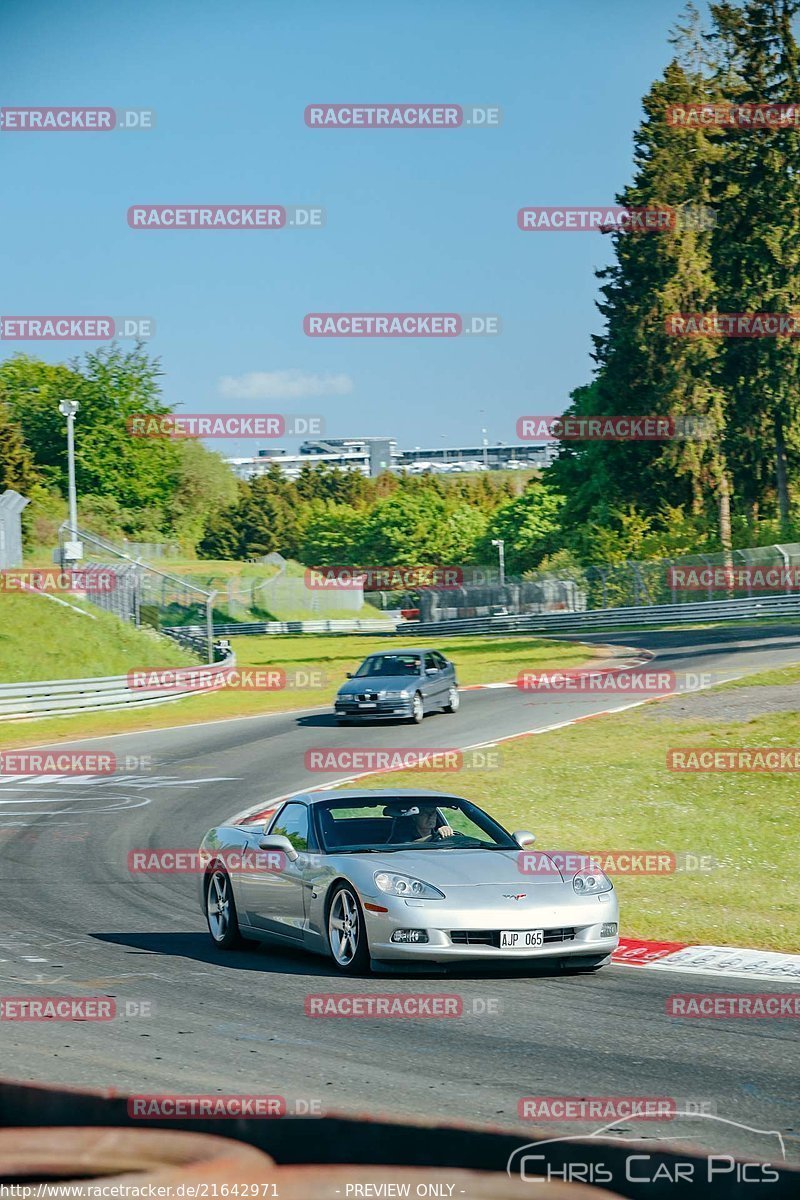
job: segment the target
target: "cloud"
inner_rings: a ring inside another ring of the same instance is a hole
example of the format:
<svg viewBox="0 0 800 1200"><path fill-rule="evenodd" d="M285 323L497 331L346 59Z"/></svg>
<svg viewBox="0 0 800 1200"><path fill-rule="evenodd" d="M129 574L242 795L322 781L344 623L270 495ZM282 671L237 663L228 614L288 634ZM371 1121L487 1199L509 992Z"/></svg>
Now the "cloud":
<svg viewBox="0 0 800 1200"><path fill-rule="evenodd" d="M227 399L244 400L267 400L302 399L332 395L349 395L353 389L353 382L350 376L345 374L321 374L307 373L297 369L287 369L269 372L255 372L242 375L222 377L219 382L219 394Z"/></svg>

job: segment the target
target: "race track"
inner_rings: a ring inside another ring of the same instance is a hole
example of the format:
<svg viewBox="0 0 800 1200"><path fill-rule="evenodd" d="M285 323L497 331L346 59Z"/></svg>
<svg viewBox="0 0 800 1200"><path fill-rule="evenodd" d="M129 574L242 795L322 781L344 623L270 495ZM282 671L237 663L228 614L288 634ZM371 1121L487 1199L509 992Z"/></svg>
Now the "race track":
<svg viewBox="0 0 800 1200"><path fill-rule="evenodd" d="M332 1110L411 1115L519 1126L517 1103L521 1096L658 1096L713 1104L720 1115L756 1128L785 1131L789 1157L800 1159L800 1136L792 1130L800 1102L800 1074L796 1068L796 1023L771 1020L675 1021L665 1015L665 997L677 991L787 991L788 986L612 967L589 976L482 974L468 968L455 974L343 979L324 960L265 948L231 955L215 951L207 936L193 876L130 876L126 853L142 847L195 847L208 827L247 807L324 781L303 769L304 750L326 746L466 747L631 703L606 696L570 696L541 703L513 688L466 691L459 714L429 716L422 726L371 726L338 730L327 712L277 715L105 738L99 744L123 755L153 755L152 772L92 780L0 779L0 832L2 836L0 971L2 995L106 995L154 1004L154 1015L96 1023L1 1024L1 1073L7 1077L140 1092L281 1094ZM657 667L738 675L800 660L800 630L795 626L628 634L618 640L656 653ZM457 1020L312 1020L304 1015L305 994L329 990L391 993L430 990L461 995L467 1015ZM763 1155L764 1138L737 1133L730 1145ZM463 780L441 776L429 786L469 792ZM675 1135L675 1127L646 1122L647 1135ZM553 1136L598 1126L553 1126ZM697 1121L688 1132L696 1142L705 1136ZM489 1000L494 1011L472 1014ZM642 1130L623 1121L621 1131Z"/></svg>

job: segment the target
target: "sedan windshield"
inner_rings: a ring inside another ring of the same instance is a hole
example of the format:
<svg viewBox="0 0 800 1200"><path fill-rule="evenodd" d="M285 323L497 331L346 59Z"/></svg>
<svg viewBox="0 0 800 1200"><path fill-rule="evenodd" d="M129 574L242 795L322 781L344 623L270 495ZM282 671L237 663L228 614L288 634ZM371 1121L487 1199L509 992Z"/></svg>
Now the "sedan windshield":
<svg viewBox="0 0 800 1200"><path fill-rule="evenodd" d="M320 837L324 851L328 853L391 852L414 850L498 849L514 850L519 848L509 834L487 814L468 801L449 797L436 800L411 798L404 800L387 800L383 798L373 803L361 801L354 805L345 799L328 801L315 807Z"/></svg>
<svg viewBox="0 0 800 1200"><path fill-rule="evenodd" d="M418 676L421 672L421 664L419 655L394 653L373 655L367 658L354 674L354 678L385 676Z"/></svg>

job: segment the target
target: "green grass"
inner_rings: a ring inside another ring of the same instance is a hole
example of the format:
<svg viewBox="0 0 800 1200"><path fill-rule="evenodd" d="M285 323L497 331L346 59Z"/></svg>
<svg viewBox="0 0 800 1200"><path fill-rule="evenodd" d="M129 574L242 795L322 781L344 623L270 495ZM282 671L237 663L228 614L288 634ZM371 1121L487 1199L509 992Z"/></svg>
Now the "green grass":
<svg viewBox="0 0 800 1200"><path fill-rule="evenodd" d="M267 635L231 639L239 666L322 672L325 680L323 687L293 688L271 691L240 691L228 689L209 695L201 695L134 713L102 713L13 724L0 722L0 746L21 745L82 736L139 730L332 704L334 694L345 678L374 649L395 648L419 644L419 639L385 636ZM593 652L581 646L523 636L447 639L443 652L456 662L460 684L513 680L522 669L566 668L589 660ZM142 665L172 665L156 660ZM76 621L89 621L75 615ZM173 650L167 642L164 651Z"/></svg>
<svg viewBox="0 0 800 1200"><path fill-rule="evenodd" d="M501 767L454 776L416 770L365 780L357 786L420 786L462 793L488 810L510 829L532 829L540 849L685 851L712 856L718 864L712 872L614 878L622 910L621 929L625 936L800 952L797 912L800 907L800 831L797 776L774 773L673 773L665 767L668 748L787 746L798 745L798 713L775 713L742 723L654 720L655 709L647 707L500 745ZM768 680L760 676L749 679L751 684Z"/></svg>
<svg viewBox="0 0 800 1200"><path fill-rule="evenodd" d="M0 593L0 684L64 678L79 678L122 674L133 667L168 667L197 662L191 654L148 629L136 629L105 612L72 597L62 597L83 611L78 613L48 598L24 593Z"/></svg>

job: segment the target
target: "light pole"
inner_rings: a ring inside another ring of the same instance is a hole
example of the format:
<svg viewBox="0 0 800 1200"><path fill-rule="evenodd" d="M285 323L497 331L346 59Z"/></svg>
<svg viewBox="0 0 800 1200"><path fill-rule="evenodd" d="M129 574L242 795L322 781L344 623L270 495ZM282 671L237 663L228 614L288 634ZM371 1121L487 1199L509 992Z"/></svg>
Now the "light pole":
<svg viewBox="0 0 800 1200"><path fill-rule="evenodd" d="M67 423L68 475L69 515L69 539L66 544L64 554L66 560L75 562L82 559L82 546L78 538L74 443L74 420L80 404L73 400L62 400L59 404L59 410L66 419Z"/></svg>
<svg viewBox="0 0 800 1200"><path fill-rule="evenodd" d="M482 428L483 463L484 469L488 470L488 449L487 428Z"/></svg>
<svg viewBox="0 0 800 1200"><path fill-rule="evenodd" d="M492 539L492 545L498 548L499 566L499 582L500 586L504 586L505 582L505 570L504 547L504 539Z"/></svg>

